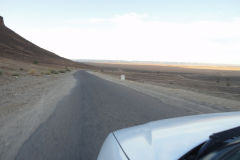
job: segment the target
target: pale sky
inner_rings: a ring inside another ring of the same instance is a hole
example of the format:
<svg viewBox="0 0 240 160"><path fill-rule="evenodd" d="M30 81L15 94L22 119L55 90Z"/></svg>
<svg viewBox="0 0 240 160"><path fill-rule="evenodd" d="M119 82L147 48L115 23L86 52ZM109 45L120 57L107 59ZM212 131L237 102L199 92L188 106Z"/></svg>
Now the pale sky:
<svg viewBox="0 0 240 160"><path fill-rule="evenodd" d="M90 1L72 0L47 0L35 1L23 0L19 1L15 0L1 0L0 14L4 17L6 25L13 30L34 43L61 56L72 59L124 60L155 61L184 62L210 63L229 64L235 64L240 65L240 0L234 0L149 0L122 0L116 1L112 0L94 0Z"/></svg>

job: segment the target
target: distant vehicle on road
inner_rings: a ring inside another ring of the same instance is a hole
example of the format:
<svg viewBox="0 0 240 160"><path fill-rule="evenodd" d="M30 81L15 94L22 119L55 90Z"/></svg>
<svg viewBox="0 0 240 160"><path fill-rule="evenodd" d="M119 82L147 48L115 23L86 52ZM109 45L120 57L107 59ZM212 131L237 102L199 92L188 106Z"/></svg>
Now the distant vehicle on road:
<svg viewBox="0 0 240 160"><path fill-rule="evenodd" d="M168 119L156 121L141 125L116 131L109 134L102 147L98 156L98 160L178 160L176 159L185 160L227 160L240 160L240 112L228 112L226 113L219 113L199 115Z"/></svg>

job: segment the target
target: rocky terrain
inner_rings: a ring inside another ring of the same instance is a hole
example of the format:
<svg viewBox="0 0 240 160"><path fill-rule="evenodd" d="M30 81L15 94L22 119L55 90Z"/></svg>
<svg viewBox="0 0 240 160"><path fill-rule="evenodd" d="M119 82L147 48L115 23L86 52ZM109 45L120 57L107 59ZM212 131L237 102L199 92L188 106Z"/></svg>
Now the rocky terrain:
<svg viewBox="0 0 240 160"><path fill-rule="evenodd" d="M3 58L8 58L14 60L33 63L44 64L60 66L73 67L86 67L86 65L79 63L74 62L70 60L63 58L51 52L39 47L36 45L25 39L10 29L4 24L3 17L0 17L0 57Z"/></svg>
<svg viewBox="0 0 240 160"><path fill-rule="evenodd" d="M75 69L92 68L89 66L82 63L78 63L61 57L53 53L41 48L25 39L10 29L5 25L2 17L0 17L0 159L13 159L18 149L37 127L49 117L55 108L57 102L70 92L71 88L75 85L75 80L72 75Z"/></svg>
<svg viewBox="0 0 240 160"><path fill-rule="evenodd" d="M0 17L0 76L8 76L27 75L25 74L32 75L38 75L49 74L59 72L63 72L70 69L79 68L91 68L90 66L82 63L78 63L61 57L56 54L39 47L36 45L25 39L7 27L4 23L3 17Z"/></svg>

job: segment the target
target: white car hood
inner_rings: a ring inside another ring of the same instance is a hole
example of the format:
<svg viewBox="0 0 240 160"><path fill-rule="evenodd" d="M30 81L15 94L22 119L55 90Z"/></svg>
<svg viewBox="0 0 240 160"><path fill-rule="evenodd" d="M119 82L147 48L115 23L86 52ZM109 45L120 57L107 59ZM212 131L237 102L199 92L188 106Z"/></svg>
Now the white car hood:
<svg viewBox="0 0 240 160"><path fill-rule="evenodd" d="M130 160L176 160L195 147L200 144L207 140L211 134L232 128L240 126L240 112L230 112L226 113L208 114L203 115L189 116L177 118L161 120L152 122L146 124L124 129L117 131L113 132L113 134L117 140L120 145L122 149Z"/></svg>

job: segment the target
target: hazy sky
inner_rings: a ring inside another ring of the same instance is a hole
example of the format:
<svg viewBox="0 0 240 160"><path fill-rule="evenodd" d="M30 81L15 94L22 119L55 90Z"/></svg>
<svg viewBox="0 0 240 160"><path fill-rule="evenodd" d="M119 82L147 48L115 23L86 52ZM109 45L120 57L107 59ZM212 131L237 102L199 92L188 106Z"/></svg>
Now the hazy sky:
<svg viewBox="0 0 240 160"><path fill-rule="evenodd" d="M54 52L64 57L75 59L97 59L120 60L171 61L178 62L197 62L210 63L233 64L240 64L240 0L234 0L144 0L87 0L83 1L79 0L43 0L39 1L21 0L1 0L0 13L5 19L5 24L12 29L29 40L44 48Z"/></svg>

